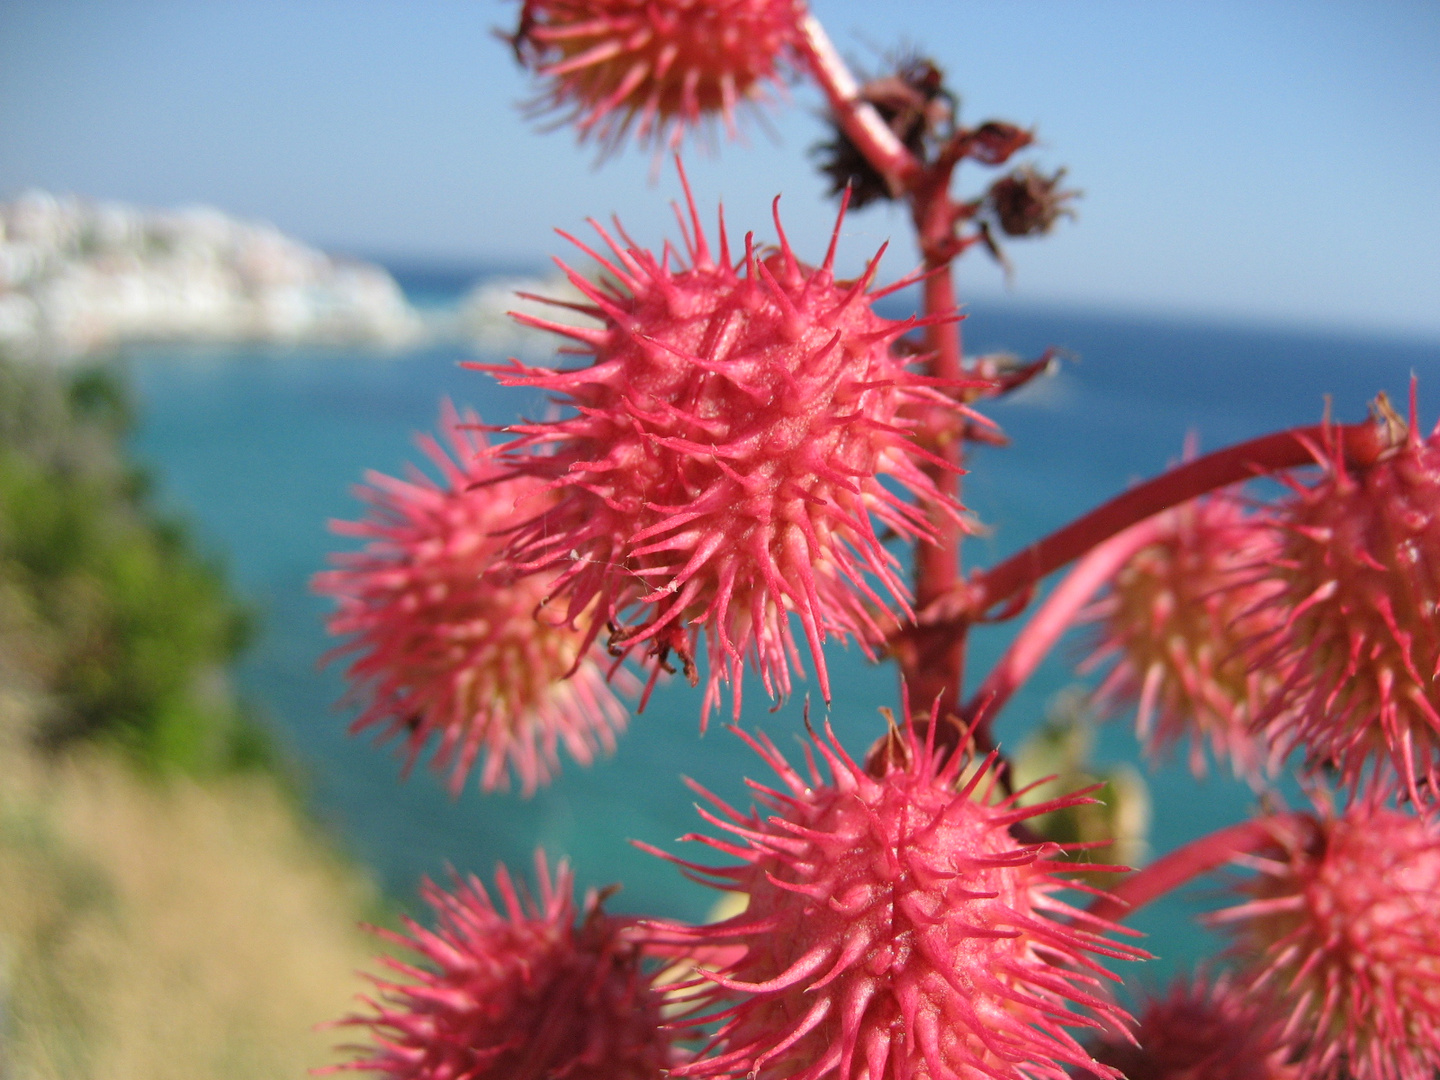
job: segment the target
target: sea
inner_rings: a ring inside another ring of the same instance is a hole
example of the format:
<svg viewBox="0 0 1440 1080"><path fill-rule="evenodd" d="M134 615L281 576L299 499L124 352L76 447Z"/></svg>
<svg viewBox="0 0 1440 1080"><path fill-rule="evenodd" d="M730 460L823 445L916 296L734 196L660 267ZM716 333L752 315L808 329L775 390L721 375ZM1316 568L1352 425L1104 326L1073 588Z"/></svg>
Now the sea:
<svg viewBox="0 0 1440 1080"><path fill-rule="evenodd" d="M710 912L717 896L631 843L638 840L705 862L706 849L679 838L703 827L681 776L690 776L741 809L751 805L745 777L767 783L769 770L723 722L699 732L700 693L676 679L660 687L644 714L633 718L614 755L584 769L568 761L557 781L531 798L470 787L453 799L439 777L421 766L405 780L394 748L349 735L342 665L321 662L334 643L323 628L329 604L311 591L310 580L332 553L351 548L329 525L364 513L352 490L369 469L396 475L422 458L413 440L434 428L442 398L476 409L487 424L543 414L547 404L530 393L502 388L461 362L504 358L460 344L434 344L394 355L337 347L131 347L122 355L141 408L132 451L153 471L163 505L183 516L260 616L261 633L234 677L298 764L310 809L343 849L373 872L390 896L423 919L417 884L472 873L488 880L499 861L528 872L536 848L571 861L581 887L623 886L611 909L700 921ZM1317 422L1328 408L1342 422L1361 419L1378 391L1403 404L1416 377L1422 423L1440 414L1440 343L1281 328L1218 325L1044 309L1011 302L973 305L964 324L966 350L1036 356L1051 346L1065 351L1058 373L984 409L1005 430L1011 445L976 449L962 496L985 530L964 545L966 567L988 565L1181 457L1188 437L1207 450L1283 427ZM754 682L745 687L742 727L765 732L798 761L806 705L814 722L829 720L843 744L858 754L883 730L879 709L898 705L894 672L841 645L826 652L835 690L828 708L809 681L777 708ZM1182 757L1144 764L1154 806L1149 847L1157 854L1246 816L1257 802L1254 792L1219 768L1194 778ZM1221 882L1212 877L1177 892L1131 917L1157 960L1124 973L1129 984L1160 987L1174 974L1214 955L1222 943L1195 918L1223 904ZM1086 652L1083 630L1067 638L996 722L1003 746L1018 746L1077 679L1074 667ZM396 273L416 304L434 310L455 303L484 270L410 268ZM1142 762L1129 717L1099 727L1097 760ZM972 686L1002 651L1016 623L976 629L970 660ZM900 295L886 314L906 315Z"/></svg>

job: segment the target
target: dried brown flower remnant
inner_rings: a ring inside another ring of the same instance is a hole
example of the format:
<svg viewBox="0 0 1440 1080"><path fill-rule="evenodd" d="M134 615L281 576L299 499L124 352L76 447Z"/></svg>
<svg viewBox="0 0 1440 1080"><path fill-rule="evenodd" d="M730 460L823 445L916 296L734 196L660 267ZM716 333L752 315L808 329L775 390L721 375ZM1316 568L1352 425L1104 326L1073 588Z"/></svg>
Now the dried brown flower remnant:
<svg viewBox="0 0 1440 1080"><path fill-rule="evenodd" d="M1006 122L996 121L987 121L977 128L957 137L963 144L964 155L982 164L994 166L1001 165L1017 152L1034 142L1034 136L1031 131Z"/></svg>
<svg viewBox="0 0 1440 1080"><path fill-rule="evenodd" d="M1079 195L1078 191L1061 189L1060 185L1067 171L1063 166L1049 177L1027 164L996 181L991 187L986 199L989 210L1005 234L1014 237L1042 235L1048 233L1060 216L1073 217L1075 213L1068 204Z"/></svg>
<svg viewBox="0 0 1440 1080"><path fill-rule="evenodd" d="M912 56L899 60L893 73L867 81L860 90L861 99L873 106L898 138L917 159L924 161L929 157L928 141L935 134L953 123L954 99L943 87L944 75L940 68L927 58ZM835 125L832 139L814 147L822 169L831 179L830 195L839 195L847 186L851 188L850 207L858 208L878 200L895 198L887 182L839 126Z"/></svg>

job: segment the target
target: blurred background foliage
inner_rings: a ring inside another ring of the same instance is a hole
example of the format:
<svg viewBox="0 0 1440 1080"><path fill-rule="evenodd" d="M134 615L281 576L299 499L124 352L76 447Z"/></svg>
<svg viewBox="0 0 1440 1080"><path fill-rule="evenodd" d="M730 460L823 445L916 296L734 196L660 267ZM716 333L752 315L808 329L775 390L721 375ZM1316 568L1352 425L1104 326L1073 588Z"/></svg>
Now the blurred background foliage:
<svg viewBox="0 0 1440 1080"><path fill-rule="evenodd" d="M345 1014L363 983L354 974L379 950L357 921L394 921L370 882L301 811L292 776L261 723L237 702L226 671L251 635L252 618L232 593L218 563L202 554L181 523L156 509L145 474L126 461L123 448L134 413L117 367L63 370L0 360L0 1080L169 1080L293 1078L337 1060L335 1032L317 1026Z"/></svg>
<svg viewBox="0 0 1440 1080"><path fill-rule="evenodd" d="M252 617L229 591L219 565L200 553L181 522L156 511L147 474L124 461L120 446L134 419L124 382L113 368L94 367L66 373L0 361L0 630L10 647L2 650L46 699L35 737L42 746L57 751L82 740L113 743L146 768L209 772L274 765L276 759L262 726L237 705L226 681L226 667L246 645Z"/></svg>
<svg viewBox="0 0 1440 1080"><path fill-rule="evenodd" d="M1095 729L1089 693L1085 687L1075 687L1054 696L1043 724L1021 743L1011 762L1013 787L1021 793L1021 805L1034 806L1089 788L1091 801L1049 811L1028 820L1027 825L1042 838L1064 845L1077 845L1068 856L1080 864L1090 863L1138 867L1148 861L1152 805L1147 781L1133 765L1125 762L1099 764L1095 760ZM1092 885L1103 888L1117 880L1119 875L1095 871L1089 874Z"/></svg>

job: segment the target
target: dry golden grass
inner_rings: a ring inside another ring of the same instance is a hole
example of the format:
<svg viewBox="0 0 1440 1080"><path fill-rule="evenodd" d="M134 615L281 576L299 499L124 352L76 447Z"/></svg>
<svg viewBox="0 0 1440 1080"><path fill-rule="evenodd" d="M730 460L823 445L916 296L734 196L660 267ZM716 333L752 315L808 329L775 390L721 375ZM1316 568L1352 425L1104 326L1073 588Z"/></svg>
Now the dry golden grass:
<svg viewBox="0 0 1440 1080"><path fill-rule="evenodd" d="M368 886L309 835L271 778L251 776L209 781L143 778L117 759L95 751L54 765L37 760L13 733L29 725L14 722L27 703L14 693L0 691L0 1080L188 1080L304 1077L305 1070L338 1060L332 1046L343 1034L314 1027L346 1014L364 984L355 969L371 967L376 942L355 926L374 898Z"/></svg>

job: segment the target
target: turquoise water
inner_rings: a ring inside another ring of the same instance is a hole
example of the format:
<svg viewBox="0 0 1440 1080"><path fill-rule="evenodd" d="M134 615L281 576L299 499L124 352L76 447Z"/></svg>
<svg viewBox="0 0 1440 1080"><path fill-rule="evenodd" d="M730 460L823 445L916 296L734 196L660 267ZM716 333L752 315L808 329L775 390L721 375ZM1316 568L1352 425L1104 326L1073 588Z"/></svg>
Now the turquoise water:
<svg viewBox="0 0 1440 1080"><path fill-rule="evenodd" d="M344 735L348 714L334 705L344 690L338 669L319 669L326 603L310 594L306 581L341 544L326 532L326 521L361 513L349 489L368 467L394 473L418 457L411 438L433 427L442 395L472 406L490 423L544 410L544 403L457 366L473 355L458 347L431 348L387 358L338 349L132 349L126 356L143 410L133 449L154 468L167 503L187 514L260 611L265 630L237 677L304 764L314 810L398 897L409 898L421 876L445 876L450 867L489 876L496 860L525 867L536 844L571 857L582 885L624 884L616 909L697 919L705 916L714 896L626 842L632 837L684 852L673 840L700 825L679 775L688 774L741 807L748 803L741 777L767 778L762 763L722 726L698 736L698 693L676 681L660 689L611 758L587 770L568 765L558 783L529 800L470 789L453 801L423 768L402 784L393 752ZM1058 344L1079 356L1057 377L988 410L1014 439L1013 447L976 453L964 498L993 531L967 543L966 564L988 564L1175 459L1189 430L1208 448L1320 417L1328 393L1340 420L1359 419L1377 389L1403 400L1412 370L1421 378L1421 417L1440 412L1440 346L980 307L965 326L970 352L1006 348L1028 355ZM1157 812L1151 843L1157 853L1242 816L1252 799L1246 787L1219 778L1199 783L1174 764L1150 776ZM844 649L831 649L835 728L851 749L864 747L879 731L876 707L895 704L893 674ZM1157 905L1134 919L1164 959L1142 978L1153 981L1214 947L1187 919L1214 886L1204 886ZM1079 655L1073 643L1055 656L1010 706L996 730L1013 747L1043 714L1047 699L1073 679L1066 663ZM750 686L745 722L794 748L804 693L771 714L757 686ZM1012 630L998 626L977 631L971 665L983 673ZM1100 757L1133 759L1136 751L1127 726L1116 722L1102 730Z"/></svg>

